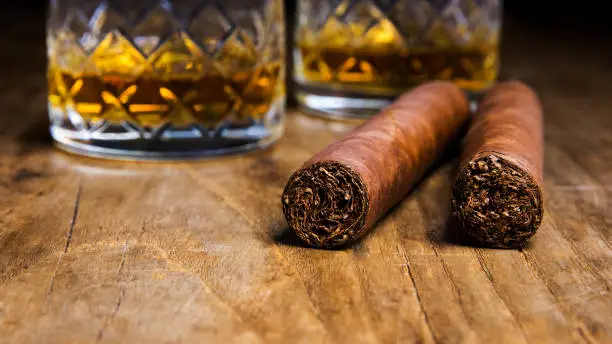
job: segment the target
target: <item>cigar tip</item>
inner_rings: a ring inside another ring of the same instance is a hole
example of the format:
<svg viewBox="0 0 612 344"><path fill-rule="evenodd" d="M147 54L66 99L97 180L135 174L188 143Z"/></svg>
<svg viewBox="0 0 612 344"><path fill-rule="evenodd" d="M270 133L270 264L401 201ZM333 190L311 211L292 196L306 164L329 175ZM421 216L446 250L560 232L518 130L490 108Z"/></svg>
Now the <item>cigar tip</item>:
<svg viewBox="0 0 612 344"><path fill-rule="evenodd" d="M459 174L453 190L452 212L460 229L467 234L487 246L501 248L516 248L524 246L536 232L540 225L543 217L543 209L542 192L537 182L526 170L506 156L491 153L474 158L462 167Z"/></svg>
<svg viewBox="0 0 612 344"><path fill-rule="evenodd" d="M294 172L284 190L282 198L283 212L289 225L300 239L312 246L322 248L338 248L349 244L360 238L365 232L365 225L369 204L366 187L360 176L353 170L337 162L326 161L317 163Z"/></svg>

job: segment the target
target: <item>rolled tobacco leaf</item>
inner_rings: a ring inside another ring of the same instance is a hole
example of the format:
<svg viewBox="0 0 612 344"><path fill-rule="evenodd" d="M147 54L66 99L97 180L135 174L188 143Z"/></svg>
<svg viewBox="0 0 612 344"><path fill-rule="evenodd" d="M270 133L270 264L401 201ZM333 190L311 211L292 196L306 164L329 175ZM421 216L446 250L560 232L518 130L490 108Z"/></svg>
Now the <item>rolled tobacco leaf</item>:
<svg viewBox="0 0 612 344"><path fill-rule="evenodd" d="M452 211L459 228L485 245L501 248L515 248L523 246L536 232L541 223L544 214L542 189L543 151L543 117L541 105L535 92L521 82L510 81L501 83L489 90L481 101L479 110L470 125L464 144L460 168L453 190Z"/></svg>
<svg viewBox="0 0 612 344"><path fill-rule="evenodd" d="M404 94L395 102L342 139L332 144L308 161L291 176L282 195L283 211L289 225L302 240L313 246L323 248L335 248L352 243L361 237L393 206L405 197L457 135L469 118L468 102L463 92L453 83L435 81L420 86Z"/></svg>

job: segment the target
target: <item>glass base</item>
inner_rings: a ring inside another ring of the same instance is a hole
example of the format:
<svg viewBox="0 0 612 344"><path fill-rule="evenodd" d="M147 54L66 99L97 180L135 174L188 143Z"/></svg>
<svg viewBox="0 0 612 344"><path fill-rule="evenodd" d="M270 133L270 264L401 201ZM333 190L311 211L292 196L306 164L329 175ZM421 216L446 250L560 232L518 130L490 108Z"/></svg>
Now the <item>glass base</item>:
<svg viewBox="0 0 612 344"><path fill-rule="evenodd" d="M58 148L74 154L91 157L118 160L166 160L204 159L217 156L237 154L267 148L280 139L284 131L284 100L279 100L261 120L227 120L214 128L207 129L197 124L181 127L177 127L167 124L151 129L125 122L112 124L103 120L94 123L85 121L76 111L65 112L61 109L49 106L51 125L50 130Z"/></svg>
<svg viewBox="0 0 612 344"><path fill-rule="evenodd" d="M381 96L368 94L364 93L339 91L335 89L321 88L299 85L298 83L296 91L296 99L301 110L307 114L328 119L343 120L365 120L377 114L383 109L391 104L400 95L394 96ZM478 101L486 90L477 92L465 91L470 103L470 110L474 112L477 108Z"/></svg>
<svg viewBox="0 0 612 344"><path fill-rule="evenodd" d="M222 144L217 137L213 142L205 139L193 140L185 140L179 143L159 140L155 141L134 141L127 145L123 142L100 142L95 140L85 141L75 140L65 134L62 129L51 127L51 133L58 148L67 152L79 155L97 158L117 160L184 160L203 159L226 155L232 155L267 148L279 140L283 131L280 127L262 139L226 139Z"/></svg>
<svg viewBox="0 0 612 344"><path fill-rule="evenodd" d="M359 93L342 91L297 85L296 94L296 99L302 111L311 115L327 118L349 120L367 119L376 114L382 109L393 102L394 97L384 96L370 96Z"/></svg>

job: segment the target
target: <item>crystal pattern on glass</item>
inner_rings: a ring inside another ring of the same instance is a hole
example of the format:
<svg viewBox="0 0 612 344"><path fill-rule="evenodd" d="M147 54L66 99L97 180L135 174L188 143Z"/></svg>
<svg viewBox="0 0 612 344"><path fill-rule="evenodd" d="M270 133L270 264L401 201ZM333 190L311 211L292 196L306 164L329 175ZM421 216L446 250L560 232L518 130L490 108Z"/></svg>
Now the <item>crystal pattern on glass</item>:
<svg viewBox="0 0 612 344"><path fill-rule="evenodd" d="M437 79L454 81L468 91L480 92L490 86L498 76L498 47L501 24L501 0L298 0L299 8L298 25L294 55L296 67L294 77L306 94L316 95L318 101L299 99L303 103L322 104L335 93L344 93L344 100L328 101L332 105L340 107L360 97L392 97L411 87L428 80ZM356 102L356 107L367 106L362 102Z"/></svg>
<svg viewBox="0 0 612 344"><path fill-rule="evenodd" d="M228 0L223 2L186 0L80 1L57 0L52 2L48 28L49 78L49 110L53 137L65 148L86 154L160 158L172 156L204 155L219 154L254 148L271 143L281 135L284 106L284 31L283 4L281 0Z"/></svg>

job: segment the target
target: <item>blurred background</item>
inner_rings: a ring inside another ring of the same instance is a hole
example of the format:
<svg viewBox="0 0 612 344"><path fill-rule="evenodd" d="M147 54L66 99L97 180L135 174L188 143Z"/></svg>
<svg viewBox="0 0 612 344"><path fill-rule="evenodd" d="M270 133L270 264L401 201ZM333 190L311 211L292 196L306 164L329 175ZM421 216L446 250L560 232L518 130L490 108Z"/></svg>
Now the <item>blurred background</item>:
<svg viewBox="0 0 612 344"><path fill-rule="evenodd" d="M502 68L501 77L513 77L505 73L503 60L509 55L516 56L514 52L507 50L513 47L503 42L509 35L514 40L530 40L531 36L544 34L561 43L568 40L583 42L600 47L601 54L608 54L612 64L612 25L610 25L610 12L604 8L605 2L588 0L577 2L506 0L504 4L504 24L501 51ZM3 4L3 9L0 13L5 29L0 34L0 39L14 46L11 55L1 57L6 61L11 61L12 67L5 72L19 74L20 66L32 72L37 72L44 76L46 65L44 61L45 13L49 0L30 0L28 1L12 1ZM292 28L293 17L295 12L295 0L285 0L289 25L288 29ZM33 58L41 63L19 63L25 58L22 50L37 51L36 56L27 56L28 61ZM288 69L288 102L293 105L290 79L291 73ZM292 35L288 34L287 46L292 46ZM572 54L573 47L567 46L567 54ZM288 68L291 69L291 59L287 59ZM526 50L523 54L531 54ZM581 66L572 66L573 69Z"/></svg>
<svg viewBox="0 0 612 344"><path fill-rule="evenodd" d="M507 15L513 18L529 21L540 26L544 26L557 25L565 27L572 25L579 25L575 29L582 31L590 29L596 29L610 31L612 27L609 23L609 12L606 11L605 2L589 0L580 2L572 1L562 2L556 1L506 0L504 4L505 10ZM9 8L15 10L27 11L34 15L39 15L44 14L48 0L30 0L28 1L13 1L5 3L2 15L8 17L12 17ZM295 8L295 0L285 0L286 5L289 13L292 13Z"/></svg>

